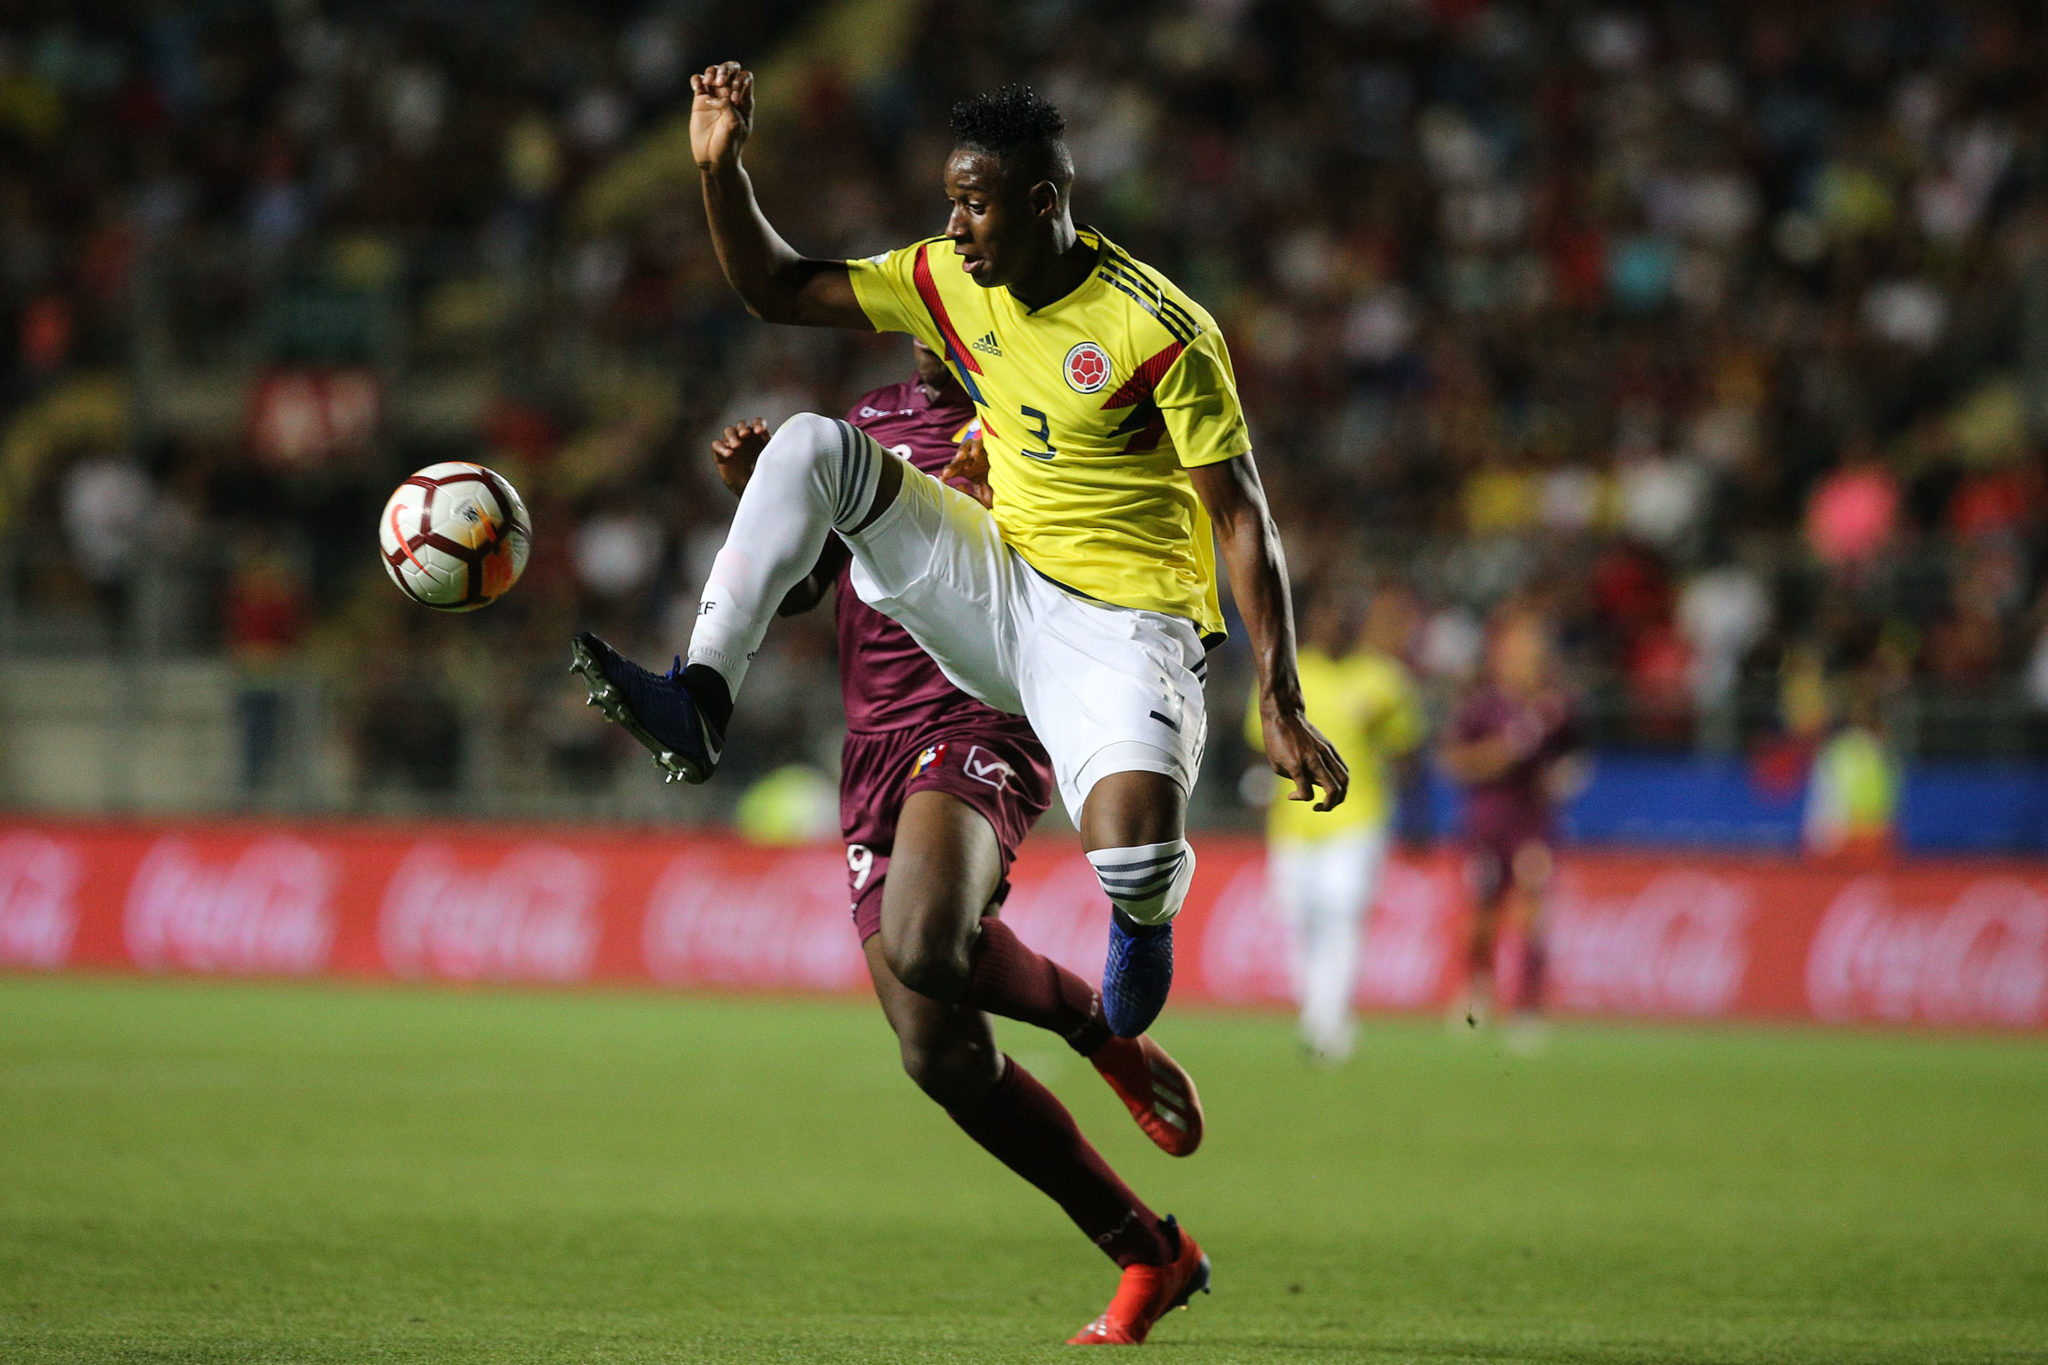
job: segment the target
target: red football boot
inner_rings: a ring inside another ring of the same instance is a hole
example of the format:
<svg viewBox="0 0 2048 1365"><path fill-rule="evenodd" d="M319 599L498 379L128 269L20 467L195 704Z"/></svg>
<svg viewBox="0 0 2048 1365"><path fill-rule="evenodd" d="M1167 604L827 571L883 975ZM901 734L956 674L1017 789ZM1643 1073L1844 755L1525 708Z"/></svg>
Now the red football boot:
<svg viewBox="0 0 2048 1365"><path fill-rule="evenodd" d="M1113 1036L1088 1058L1126 1106L1142 1130L1167 1154L1182 1158L1194 1152L1201 1143L1204 1129L1203 1110L1192 1078L1149 1035L1131 1039Z"/></svg>
<svg viewBox="0 0 2048 1365"><path fill-rule="evenodd" d="M1144 1342L1152 1326L1170 1310L1186 1307L1194 1292L1209 1292L1212 1265L1193 1238L1178 1227L1175 1219L1168 1215L1163 1225L1179 1244L1179 1254L1168 1265L1132 1265L1124 1269L1119 1287L1105 1312L1066 1343L1080 1345L1138 1345Z"/></svg>

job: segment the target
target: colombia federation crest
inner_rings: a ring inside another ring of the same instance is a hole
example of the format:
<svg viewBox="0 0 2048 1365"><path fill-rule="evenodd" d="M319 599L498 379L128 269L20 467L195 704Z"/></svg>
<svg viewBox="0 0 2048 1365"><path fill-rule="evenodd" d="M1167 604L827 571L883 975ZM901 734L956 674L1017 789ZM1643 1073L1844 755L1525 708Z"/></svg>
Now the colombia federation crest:
<svg viewBox="0 0 2048 1365"><path fill-rule="evenodd" d="M1094 341L1084 341L1071 348L1065 359L1065 376L1070 387L1081 393L1093 393L1103 388L1111 376L1111 363L1106 351Z"/></svg>

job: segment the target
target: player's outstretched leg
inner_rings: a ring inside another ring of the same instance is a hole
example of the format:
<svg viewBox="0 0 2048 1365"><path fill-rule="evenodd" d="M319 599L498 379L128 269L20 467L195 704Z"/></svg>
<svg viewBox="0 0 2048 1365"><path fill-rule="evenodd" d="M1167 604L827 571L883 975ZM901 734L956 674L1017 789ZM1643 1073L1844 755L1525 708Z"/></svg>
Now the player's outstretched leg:
<svg viewBox="0 0 2048 1365"><path fill-rule="evenodd" d="M1203 1110L1192 1077L1150 1037L1129 1039L1112 1036L1097 992L1072 972L1026 945L1006 923L983 910L1002 876L1002 849L990 820L966 802L939 790L918 790L907 796L898 817L875 941L894 978L929 999L1009 1018L1056 1033L1095 1067L1150 1139L1169 1155L1188 1156L1200 1146L1204 1131Z"/></svg>
<svg viewBox="0 0 2048 1365"><path fill-rule="evenodd" d="M1196 857L1183 836L1185 793L1174 779L1156 771L1132 770L1108 774L1095 784L1084 802L1081 823L1088 858L1113 906L1102 988L1103 1008L1112 1033L1131 1039L1147 1030L1167 1001L1173 975L1172 924L1192 882Z"/></svg>
<svg viewBox="0 0 2048 1365"><path fill-rule="evenodd" d="M901 463L846 423L812 414L797 414L782 425L762 451L704 590L685 664L659 676L631 663L591 634L576 637L572 669L585 677L593 702L643 744L672 778L701 783L714 772L734 699L778 606L815 563L828 534L863 527L889 505L901 485Z"/></svg>
<svg viewBox="0 0 2048 1365"><path fill-rule="evenodd" d="M1078 1129L1065 1106L1024 1069L997 1050L988 1015L963 1005L944 1003L916 993L896 979L876 934L865 941L864 951L877 996L898 1039L905 1071L966 1133L1009 1168L1054 1200L1090 1240L1122 1268L1146 1266L1156 1270L1173 1265L1182 1251L1163 1221L1126 1186Z"/></svg>
<svg viewBox="0 0 2048 1365"><path fill-rule="evenodd" d="M962 1005L1054 1031L1086 1058L1123 1103L1135 1122L1160 1149L1177 1158L1191 1155L1201 1144L1205 1130L1204 1111L1192 1076L1150 1036L1127 1038L1111 1034L1098 994L1072 972L1026 946L1002 920L991 916L980 919L981 930L972 949L966 989L958 998Z"/></svg>

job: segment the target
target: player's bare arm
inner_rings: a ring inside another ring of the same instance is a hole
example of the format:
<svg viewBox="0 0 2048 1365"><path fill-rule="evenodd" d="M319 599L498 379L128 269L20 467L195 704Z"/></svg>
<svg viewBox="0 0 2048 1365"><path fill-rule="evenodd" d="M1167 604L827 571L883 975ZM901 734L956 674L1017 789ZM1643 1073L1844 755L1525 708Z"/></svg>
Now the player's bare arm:
<svg viewBox="0 0 2048 1365"><path fill-rule="evenodd" d="M1318 788L1324 793L1314 809L1329 810L1343 802L1349 785L1348 769L1332 745L1307 719L1296 664L1295 632L1282 548L1252 457L1248 454L1188 471L1194 488L1213 521L1235 600L1249 635L1259 679L1261 720L1265 751L1276 773L1296 784L1288 799L1313 801Z"/></svg>
<svg viewBox="0 0 2048 1365"><path fill-rule="evenodd" d="M1474 739L1461 739L1454 735L1446 740L1441 752L1445 768L1456 779L1467 782L1488 782L1502 777L1537 753L1547 738L1542 726L1517 724L1498 734L1485 735Z"/></svg>
<svg viewBox="0 0 2048 1365"><path fill-rule="evenodd" d="M722 484L736 497L743 494L759 457L771 434L764 420L756 419L727 426L712 442L713 458ZM813 570L786 594L776 613L781 616L801 615L817 606L829 592L848 554L842 541L828 539Z"/></svg>
<svg viewBox="0 0 2048 1365"><path fill-rule="evenodd" d="M1503 775L1527 755L1504 737L1490 736L1474 740L1446 739L1439 749L1439 757L1446 771L1456 780L1469 783L1491 781Z"/></svg>
<svg viewBox="0 0 2048 1365"><path fill-rule="evenodd" d="M754 316L768 322L871 330L871 324L858 303L844 262L803 257L777 233L762 213L740 157L754 117L754 76L735 62L725 62L691 77L693 100L690 125L693 154L698 165L712 241L724 275Z"/></svg>

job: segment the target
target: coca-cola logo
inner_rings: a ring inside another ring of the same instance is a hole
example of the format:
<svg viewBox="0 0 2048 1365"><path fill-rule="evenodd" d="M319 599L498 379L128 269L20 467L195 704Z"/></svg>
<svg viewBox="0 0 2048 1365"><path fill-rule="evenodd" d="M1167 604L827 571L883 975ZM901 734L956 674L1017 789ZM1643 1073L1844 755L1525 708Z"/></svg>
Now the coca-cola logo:
<svg viewBox="0 0 2048 1365"><path fill-rule="evenodd" d="M21 831L0 838L0 964L50 970L64 965L80 918L75 896L83 875L82 859L72 846L35 832Z"/></svg>
<svg viewBox="0 0 2048 1365"><path fill-rule="evenodd" d="M590 976L603 924L597 908L601 873L591 860L552 843L520 844L484 867L467 867L446 844L428 843L413 847L391 876L379 911L378 938L385 964L397 975L461 980L578 982Z"/></svg>
<svg viewBox="0 0 2048 1365"><path fill-rule="evenodd" d="M1204 986L1213 997L1224 1004L1288 999L1292 990L1291 929L1269 892L1265 865L1248 859L1231 877L1210 907L1198 957Z"/></svg>
<svg viewBox="0 0 2048 1365"><path fill-rule="evenodd" d="M848 912L843 858L832 850L805 850L763 859L693 848L672 858L652 892L643 922L643 951L649 975L662 984L846 990L865 981L865 966Z"/></svg>
<svg viewBox="0 0 2048 1365"><path fill-rule="evenodd" d="M1948 906L1895 905L1891 884L1874 875L1850 883L1830 905L1813 940L1806 966L1807 994L1815 1015L1832 1022L1863 1019L1960 1025L2035 1026L2048 1020L2048 896L2017 878L2001 877L1973 881Z"/></svg>
<svg viewBox="0 0 2048 1365"><path fill-rule="evenodd" d="M206 856L190 841L174 836L157 841L141 860L131 882L123 919L125 943L134 962L145 969L300 975L316 973L325 966L336 927L331 900L337 876L329 855L301 840L285 836L258 838L234 856Z"/></svg>
<svg viewBox="0 0 2048 1365"><path fill-rule="evenodd" d="M1747 931L1753 900L1746 886L1696 869L1680 869L1658 875L1633 894L1603 898L1589 893L1577 879L1566 878L1555 893L1547 939L1556 1004L1579 1011L1708 1016L1726 1013L1735 1005L1751 955Z"/></svg>
<svg viewBox="0 0 2048 1365"><path fill-rule="evenodd" d="M1047 867L1042 875L1016 878L1000 913L1025 943L1088 980L1099 980L1107 953L1110 906L1094 868L1075 850Z"/></svg>
<svg viewBox="0 0 2048 1365"><path fill-rule="evenodd" d="M1454 877L1390 859L1385 867L1377 900L1368 919L1360 958L1358 999L1373 1008L1406 1009L1431 1007L1444 997L1461 907Z"/></svg>

